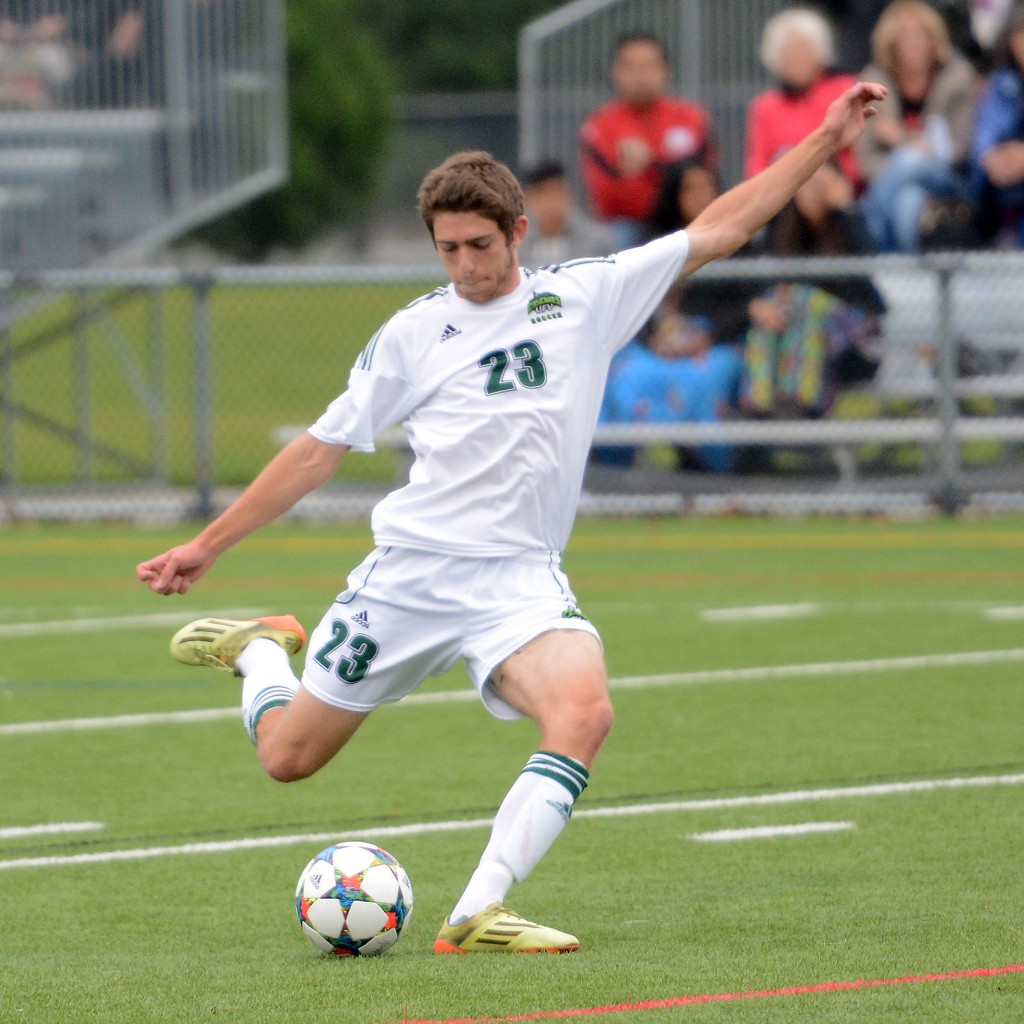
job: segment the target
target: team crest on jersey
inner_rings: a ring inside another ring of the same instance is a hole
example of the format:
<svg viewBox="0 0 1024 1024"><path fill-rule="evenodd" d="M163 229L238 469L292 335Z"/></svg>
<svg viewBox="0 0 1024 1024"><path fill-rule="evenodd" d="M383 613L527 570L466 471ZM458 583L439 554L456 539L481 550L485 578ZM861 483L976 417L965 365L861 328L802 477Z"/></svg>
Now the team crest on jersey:
<svg viewBox="0 0 1024 1024"><path fill-rule="evenodd" d="M528 303L528 313L530 317L531 323L535 324L550 320L562 318L563 314L561 309L562 303L561 297L552 292L534 292Z"/></svg>

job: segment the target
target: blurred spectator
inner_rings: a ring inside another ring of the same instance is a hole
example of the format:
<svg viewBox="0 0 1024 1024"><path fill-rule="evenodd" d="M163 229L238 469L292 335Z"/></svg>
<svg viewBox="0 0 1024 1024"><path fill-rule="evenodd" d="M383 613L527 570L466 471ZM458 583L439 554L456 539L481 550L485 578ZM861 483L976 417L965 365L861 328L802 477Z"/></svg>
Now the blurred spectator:
<svg viewBox="0 0 1024 1024"><path fill-rule="evenodd" d="M983 239L989 241L1006 231L1017 246L1024 246L1024 3L1017 3L1009 13L1001 41L996 51L998 66L988 83L977 110L972 150L972 183Z"/></svg>
<svg viewBox="0 0 1024 1024"><path fill-rule="evenodd" d="M163 104L164 88L161 56L163 51L162 4L157 0L78 0L71 7L69 22L69 38L82 55L78 71L69 89L69 105L78 108L134 108Z"/></svg>
<svg viewBox="0 0 1024 1024"><path fill-rule="evenodd" d="M971 64L953 51L946 26L940 15L923 0L896 0L886 8L871 38L875 61L860 77L888 86L889 96L877 105L878 115L870 120L858 144L858 157L870 185L862 203L873 238L880 251L918 252L922 249L922 221L928 202L951 210L961 209L966 196L965 170L969 156L977 78ZM968 215L963 217L965 237L972 225Z"/></svg>
<svg viewBox="0 0 1024 1024"><path fill-rule="evenodd" d="M572 258L608 255L614 247L610 231L605 226L586 217L576 206L572 192L561 164L551 161L542 163L524 173L522 177L526 210L530 224L525 241L520 248L520 262L529 267L560 264Z"/></svg>
<svg viewBox="0 0 1024 1024"><path fill-rule="evenodd" d="M37 12L36 16L25 18L25 4L4 0L0 5L0 109L43 109L53 105L55 94L72 76L74 68L74 54L67 38L67 19L59 13Z"/></svg>
<svg viewBox="0 0 1024 1024"><path fill-rule="evenodd" d="M749 305L752 326L746 337L741 408L750 415L818 417L829 411L841 386L869 379L879 364L874 349L885 304L869 277L814 276L776 285ZM863 218L856 206L852 186L836 165L827 164L802 186L791 203L770 223L767 250L773 256L856 256L873 251Z"/></svg>
<svg viewBox="0 0 1024 1024"><path fill-rule="evenodd" d="M698 275L679 282L670 289L661 309L693 317L702 316L709 321L711 337L715 343L741 340L749 324L747 311L750 300L762 290L756 280L704 278ZM650 237L658 237L688 226L722 191L719 175L696 160L690 160L668 169L665 183L650 226ZM733 255L741 258L755 253L749 244Z"/></svg>
<svg viewBox="0 0 1024 1024"><path fill-rule="evenodd" d="M1014 5L1014 0L970 0L970 22L972 35L983 52L994 54L1008 20L1009 13Z"/></svg>
<svg viewBox="0 0 1024 1024"><path fill-rule="evenodd" d="M856 75L871 59L870 38L881 14L891 0L815 0L813 5L827 15L834 29L837 46L836 69ZM987 56L1011 0L927 0L945 19L954 45L978 67L985 71Z"/></svg>
<svg viewBox="0 0 1024 1024"><path fill-rule="evenodd" d="M664 46L657 37L644 33L631 33L621 37L616 46L610 74L618 97L589 116L581 128L581 169L591 205L595 213L613 229L618 250L640 243L644 225L652 213L667 165L697 155L711 165L715 160L709 114L699 105L666 95L670 70Z"/></svg>
<svg viewBox="0 0 1024 1024"><path fill-rule="evenodd" d="M718 422L728 418L736 406L742 363L739 345L728 343L741 337L747 325L746 308L751 297L759 290L753 282L706 279L689 278L671 288L642 335L614 359L601 417L603 422ZM650 229L651 238L687 227L721 192L719 176L695 158L669 167ZM679 467L724 473L733 467L733 447L728 445L678 446ZM631 449L600 449L599 461L628 461L634 453Z"/></svg>
<svg viewBox="0 0 1024 1024"><path fill-rule="evenodd" d="M734 346L712 344L711 323L704 317L691 317L667 311L651 321L643 340L634 340L613 361L599 421L646 423L718 422L729 418L735 406L743 359ZM680 468L725 473L733 467L733 447L728 445L677 446ZM596 461L606 464L629 464L635 452L632 448L601 447L595 451Z"/></svg>
<svg viewBox="0 0 1024 1024"><path fill-rule="evenodd" d="M756 96L749 107L745 174L749 178L763 170L820 123L829 105L856 80L851 75L831 73L829 69L834 60L832 31L826 19L814 10L801 8L781 12L767 21L762 37L761 58L765 67L777 81L776 87ZM855 154L848 148L838 155L841 169L858 188L862 182Z"/></svg>
<svg viewBox="0 0 1024 1024"><path fill-rule="evenodd" d="M660 237L688 226L722 191L718 171L709 167L698 158L691 158L665 167L664 179L647 226L645 240Z"/></svg>

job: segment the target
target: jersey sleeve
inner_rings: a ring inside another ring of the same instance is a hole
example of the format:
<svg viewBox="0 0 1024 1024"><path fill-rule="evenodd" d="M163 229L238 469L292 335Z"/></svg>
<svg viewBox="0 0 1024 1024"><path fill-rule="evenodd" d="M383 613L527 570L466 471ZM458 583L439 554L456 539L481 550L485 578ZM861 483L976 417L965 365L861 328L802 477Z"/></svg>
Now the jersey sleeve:
<svg viewBox="0 0 1024 1024"><path fill-rule="evenodd" d="M681 273L689 251L689 241L685 231L679 231L636 248L626 250L594 266L597 273L595 311L602 327L600 335L604 343L614 354L636 336L642 326L653 313L669 288Z"/></svg>
<svg viewBox="0 0 1024 1024"><path fill-rule="evenodd" d="M388 324L377 333L360 356L350 373L347 390L331 403L320 418L309 429L309 434L326 443L343 444L357 451L369 452L375 449L375 439L382 431L406 418L416 404L415 391L404 363L399 333Z"/></svg>

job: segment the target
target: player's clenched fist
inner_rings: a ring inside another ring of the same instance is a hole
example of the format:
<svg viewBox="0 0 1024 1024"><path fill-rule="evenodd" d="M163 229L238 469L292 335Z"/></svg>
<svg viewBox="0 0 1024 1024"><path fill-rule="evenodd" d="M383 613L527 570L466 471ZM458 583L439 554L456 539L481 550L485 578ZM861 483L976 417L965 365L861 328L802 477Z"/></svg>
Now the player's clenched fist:
<svg viewBox="0 0 1024 1024"><path fill-rule="evenodd" d="M136 571L138 579L149 586L154 592L166 595L175 594L185 594L194 582L201 578L213 564L215 557L197 544L192 542L174 548L147 561L138 564Z"/></svg>

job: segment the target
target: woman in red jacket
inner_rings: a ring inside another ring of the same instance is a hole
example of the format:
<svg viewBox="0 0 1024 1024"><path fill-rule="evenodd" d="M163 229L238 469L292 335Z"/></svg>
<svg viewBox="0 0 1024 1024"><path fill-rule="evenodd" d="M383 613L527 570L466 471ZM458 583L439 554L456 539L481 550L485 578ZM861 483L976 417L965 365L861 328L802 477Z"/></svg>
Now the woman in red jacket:
<svg viewBox="0 0 1024 1024"><path fill-rule="evenodd" d="M813 10L800 8L782 11L766 23L762 38L761 57L764 65L777 81L777 86L756 96L749 107L745 174L749 177L759 173L800 140L812 126L818 124L830 104L856 80L850 75L831 73L829 69L834 59L833 33L826 19ZM848 148L838 155L838 164L858 192L863 183L853 151Z"/></svg>

